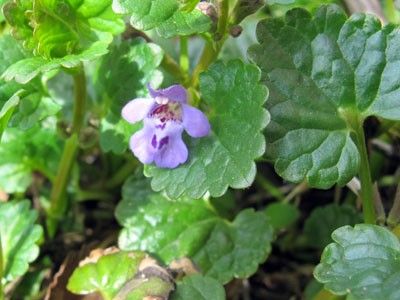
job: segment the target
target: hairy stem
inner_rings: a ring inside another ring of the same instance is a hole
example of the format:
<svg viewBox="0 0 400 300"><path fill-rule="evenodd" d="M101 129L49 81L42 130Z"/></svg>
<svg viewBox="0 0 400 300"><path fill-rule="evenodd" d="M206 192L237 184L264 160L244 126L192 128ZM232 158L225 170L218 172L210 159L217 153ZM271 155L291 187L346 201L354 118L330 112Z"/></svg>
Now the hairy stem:
<svg viewBox="0 0 400 300"><path fill-rule="evenodd" d="M47 226L49 236L53 237L57 229L59 220L63 218L67 205L67 199L65 196L68 180L77 154L79 138L79 134L84 123L86 96L86 81L83 66L81 66L79 71L73 76L74 82L75 94L74 99L73 120L71 132L71 136L66 140L60 162L57 173L50 196L50 207L48 211Z"/></svg>
<svg viewBox="0 0 400 300"><path fill-rule="evenodd" d="M373 187L370 170L368 155L363 127L362 122L359 123L356 129L356 140L361 160L360 161L359 175L360 179L361 187L360 195L362 200L363 205L364 223L376 224L376 214L374 206L374 192Z"/></svg>

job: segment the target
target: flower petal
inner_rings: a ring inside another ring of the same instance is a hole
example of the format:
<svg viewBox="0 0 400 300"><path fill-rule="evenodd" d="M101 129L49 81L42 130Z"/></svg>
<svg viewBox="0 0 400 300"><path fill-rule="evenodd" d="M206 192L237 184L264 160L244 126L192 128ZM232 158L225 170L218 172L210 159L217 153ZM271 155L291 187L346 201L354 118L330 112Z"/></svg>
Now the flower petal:
<svg viewBox="0 0 400 300"><path fill-rule="evenodd" d="M165 89L154 90L150 85L148 85L148 89L150 93L151 97L155 98L158 97L165 97L172 101L183 103L187 103L187 94L186 90L183 86L179 85L173 85Z"/></svg>
<svg viewBox="0 0 400 300"><path fill-rule="evenodd" d="M174 133L170 131L170 134L160 139L159 147L159 151L154 155L154 161L157 167L164 168L176 168L180 164L186 162L188 155L188 150L182 139L182 135L183 127L179 130L177 126L177 129Z"/></svg>
<svg viewBox="0 0 400 300"><path fill-rule="evenodd" d="M148 114L156 102L152 99L146 98L138 98L133 100L132 100L125 105L122 110L122 117L127 121L131 123L135 123L139 121L144 119Z"/></svg>
<svg viewBox="0 0 400 300"><path fill-rule="evenodd" d="M204 113L198 109L193 107L186 104L182 104L182 117L183 125L185 129L189 135L196 138L206 136L210 133L210 125L208 120Z"/></svg>
<svg viewBox="0 0 400 300"><path fill-rule="evenodd" d="M154 134L153 127L145 125L141 130L137 132L131 137L130 142L130 147L135 156L144 164L151 164L154 160L154 156L157 150L154 146L153 148L151 144Z"/></svg>

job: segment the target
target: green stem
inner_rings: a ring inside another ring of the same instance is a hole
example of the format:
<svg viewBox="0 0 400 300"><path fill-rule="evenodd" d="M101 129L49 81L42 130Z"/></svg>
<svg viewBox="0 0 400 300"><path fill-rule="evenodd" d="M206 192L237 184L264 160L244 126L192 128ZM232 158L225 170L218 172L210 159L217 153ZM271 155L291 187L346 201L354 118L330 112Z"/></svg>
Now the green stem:
<svg viewBox="0 0 400 300"><path fill-rule="evenodd" d="M371 176L368 155L362 121L360 121L356 127L355 130L357 145L359 151L360 157L360 163L359 174L361 186L361 190L360 192L363 205L364 223L376 224L376 214L374 206L374 199L373 201L374 194Z"/></svg>
<svg viewBox="0 0 400 300"><path fill-rule="evenodd" d="M4 289L2 281L4 274L4 268L3 253L1 237L1 234L0 237L0 300L5 300Z"/></svg>
<svg viewBox="0 0 400 300"><path fill-rule="evenodd" d="M200 73L207 69L209 65L217 59L220 52L224 43L227 38L227 28L229 16L229 0L219 0L218 3L219 14L219 18L217 26L217 31L215 35L215 42L211 41L207 41L199 62L195 68L192 75L191 83L191 87L197 88L199 81L199 77Z"/></svg>
<svg viewBox="0 0 400 300"><path fill-rule="evenodd" d="M180 66L182 70L184 73L188 74L190 65L189 64L188 44L188 39L186 36L182 36L180 39Z"/></svg>
<svg viewBox="0 0 400 300"><path fill-rule="evenodd" d="M50 207L48 211L47 225L49 236L53 237L58 227L58 223L64 216L67 205L67 199L65 196L68 180L76 157L79 143L79 134L84 122L86 99L86 85L85 74L82 65L79 71L73 76L74 82L75 94L73 114L73 119L71 136L66 140L55 180L54 181L50 197Z"/></svg>

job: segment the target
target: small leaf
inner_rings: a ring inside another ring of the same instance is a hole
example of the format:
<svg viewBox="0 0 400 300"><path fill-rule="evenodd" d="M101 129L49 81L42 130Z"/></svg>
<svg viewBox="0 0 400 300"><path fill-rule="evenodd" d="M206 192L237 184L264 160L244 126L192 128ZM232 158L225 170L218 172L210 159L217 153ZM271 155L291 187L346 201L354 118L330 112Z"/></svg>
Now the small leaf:
<svg viewBox="0 0 400 300"><path fill-rule="evenodd" d="M107 299L112 299L122 288L126 282L133 278L138 271L140 262L144 259L146 253L140 252L129 252L122 251L114 253L108 254L101 256L97 261L85 263L76 269L70 278L67 287L72 292L78 294L88 294L94 292L100 292Z"/></svg>
<svg viewBox="0 0 400 300"><path fill-rule="evenodd" d="M34 225L37 218L37 212L33 210L30 210L30 204L28 200L18 201L14 200L9 202L3 203L0 202L0 234L3 259L4 272L2 282L6 283L16 279L27 271L30 263L36 259L39 253L38 241L42 238L43 230L40 225Z"/></svg>
<svg viewBox="0 0 400 300"><path fill-rule="evenodd" d="M188 12L179 11L173 14L173 16L161 24L157 28L157 33L161 36L165 38L170 38L178 35L181 36L186 36L191 35L196 33L200 33L207 32L211 27L212 23L210 18L198 10L196 8L194 11Z"/></svg>
<svg viewBox="0 0 400 300"><path fill-rule="evenodd" d="M311 187L328 188L336 183L344 185L358 172L360 158L352 134L361 127L366 117L373 115L394 120L400 120L400 89L397 83L400 78L397 66L397 56L400 51L400 34L398 29L392 25L382 28L380 20L374 16L366 14L355 14L348 19L342 9L335 5L323 6L312 16L304 10L296 9L289 11L284 18L269 18L258 23L257 36L260 44L252 46L249 51L250 58L262 69L262 78L270 90L271 96L267 106L271 113L271 122L266 131L267 147L267 157L274 161L277 173L287 180L294 182L307 181Z"/></svg>
<svg viewBox="0 0 400 300"><path fill-rule="evenodd" d="M267 91L264 85L259 84L260 72L255 66L245 64L238 60L226 63L218 62L200 76L200 88L203 98L210 107L209 119L211 124L212 133L208 137L197 139L189 139L187 143L189 150L189 159L186 163L175 169L161 169L154 166L148 166L145 170L146 176L152 177L152 188L157 191L164 190L172 199L184 195L193 198L200 198L207 192L213 197L218 197L224 194L228 187L243 188L250 186L255 178L256 170L255 159L263 154L265 150L265 141L261 131L267 124L269 120L269 114L262 107L267 97Z"/></svg>
<svg viewBox="0 0 400 300"><path fill-rule="evenodd" d="M101 42L97 42L90 45L92 46L78 54L73 54L67 55L62 58L58 58L49 60L41 57L32 57L21 60L12 65L3 73L2 77L7 81L14 80L21 84L25 84L41 73L46 73L58 69L62 67L67 68L73 68L79 66L83 62L93 60L107 53L108 51L108 43Z"/></svg>
<svg viewBox="0 0 400 300"><path fill-rule="evenodd" d="M38 83L31 84L24 87L14 82L6 82L0 78L0 139L15 109L19 103L21 97L31 93L37 93L40 88ZM26 53L10 35L2 35L0 38L0 74L3 73L6 68L16 62L26 57Z"/></svg>
<svg viewBox="0 0 400 300"><path fill-rule="evenodd" d="M284 203L278 202L280 203L272 203L266 207L265 212L269 219L271 224L275 230L279 230L284 229L289 227L299 219L300 215L298 208L290 204Z"/></svg>
<svg viewBox="0 0 400 300"><path fill-rule="evenodd" d="M38 171L52 180L56 172L61 154L61 143L56 134L55 130L42 125L34 127L31 129L22 131L17 129L9 128L5 131L2 142L0 145L0 188L8 193L25 192L32 180L32 171Z"/></svg>
<svg viewBox="0 0 400 300"><path fill-rule="evenodd" d="M47 59L54 58L59 58L73 54L79 55L83 50L87 49L100 40L105 44L109 44L112 39L112 35L120 33L124 30L124 24L122 20L113 13L111 6L112 0L101 0L94 2L90 0L77 1L69 0L60 0L62 1L48 0L29 1L25 0L14 0L8 2L4 8L5 17L12 27L14 36L19 39L23 40L24 44L28 49L32 49L35 55L41 56Z"/></svg>
<svg viewBox="0 0 400 300"><path fill-rule="evenodd" d="M162 74L157 68L160 64L163 57L163 50L158 46L151 43L147 43L141 39L136 39L132 41L126 41L112 47L110 53L101 58L95 72L94 81L98 97L102 104L102 112L105 116L101 121L100 144L104 152L112 151L117 154L123 153L128 147L130 138L132 134L141 128L140 124L131 125L121 118L121 112L122 108L128 101L137 97L143 97L147 95L147 85L148 83L155 87L159 86L162 81Z"/></svg>
<svg viewBox="0 0 400 300"><path fill-rule="evenodd" d="M219 282L214 279L209 277L205 277L199 274L194 274L196 275L187 276L181 281L177 283L177 287L175 292L171 296L171 300L185 300L189 299L204 300L211 300L209 299L218 300L226 300L225 291L223 287Z"/></svg>
<svg viewBox="0 0 400 300"><path fill-rule="evenodd" d="M400 243L397 237L385 228L374 225L360 224L354 227L346 226L339 228L333 232L332 237L335 242L327 246L324 251L321 259L321 263L315 268L314 275L317 280L325 284L325 288L338 295L344 295L349 294L357 299L379 300L383 299L392 300L396 300L400 298L400 292L399 288L400 280Z"/></svg>
<svg viewBox="0 0 400 300"><path fill-rule="evenodd" d="M131 15L130 21L132 26L140 30L148 30L156 27L161 24L172 16L178 9L179 5L177 0L114 0L112 5L114 12L122 14L127 14Z"/></svg>
<svg viewBox="0 0 400 300"><path fill-rule="evenodd" d="M214 278L225 284L234 278L245 278L256 272L258 265L264 261L271 250L272 229L264 213L248 209L241 212L232 223L220 218L205 200L193 200L182 198L176 202L170 201L160 194L152 192L146 181L137 181L132 177L123 185L123 199L116 208L116 218L124 228L119 236L119 246L125 250L137 249L155 253L167 263L177 258L188 256L194 260L204 274Z"/></svg>
<svg viewBox="0 0 400 300"><path fill-rule="evenodd" d="M158 0L135 0L131 1L125 0L113 0L113 8L116 13L127 14L131 16L130 21L133 27L142 30L156 29L159 35L165 38L168 38L179 35L185 36L208 31L211 27L212 23L210 18L202 13L198 10L194 9L198 1ZM181 6L180 10L177 9Z"/></svg>
<svg viewBox="0 0 400 300"><path fill-rule="evenodd" d="M331 235L334 230L345 225L350 225L352 226L362 221L361 215L351 206L345 205L330 204L325 206L314 209L309 218L305 222L304 229L304 233L307 240L307 245L318 249L322 249L330 243L332 242Z"/></svg>

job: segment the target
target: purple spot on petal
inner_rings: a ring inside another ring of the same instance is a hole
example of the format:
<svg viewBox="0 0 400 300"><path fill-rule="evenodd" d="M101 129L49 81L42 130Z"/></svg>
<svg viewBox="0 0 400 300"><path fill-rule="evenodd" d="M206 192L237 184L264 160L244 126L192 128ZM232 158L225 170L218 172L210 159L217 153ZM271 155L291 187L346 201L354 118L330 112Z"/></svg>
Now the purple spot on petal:
<svg viewBox="0 0 400 300"><path fill-rule="evenodd" d="M159 143L158 149L160 149L164 146L168 144L169 141L169 137L167 136L163 138L162 138Z"/></svg>
<svg viewBox="0 0 400 300"><path fill-rule="evenodd" d="M152 139L151 144L153 147L154 148L158 147L157 146L157 140L156 135L153 135Z"/></svg>

